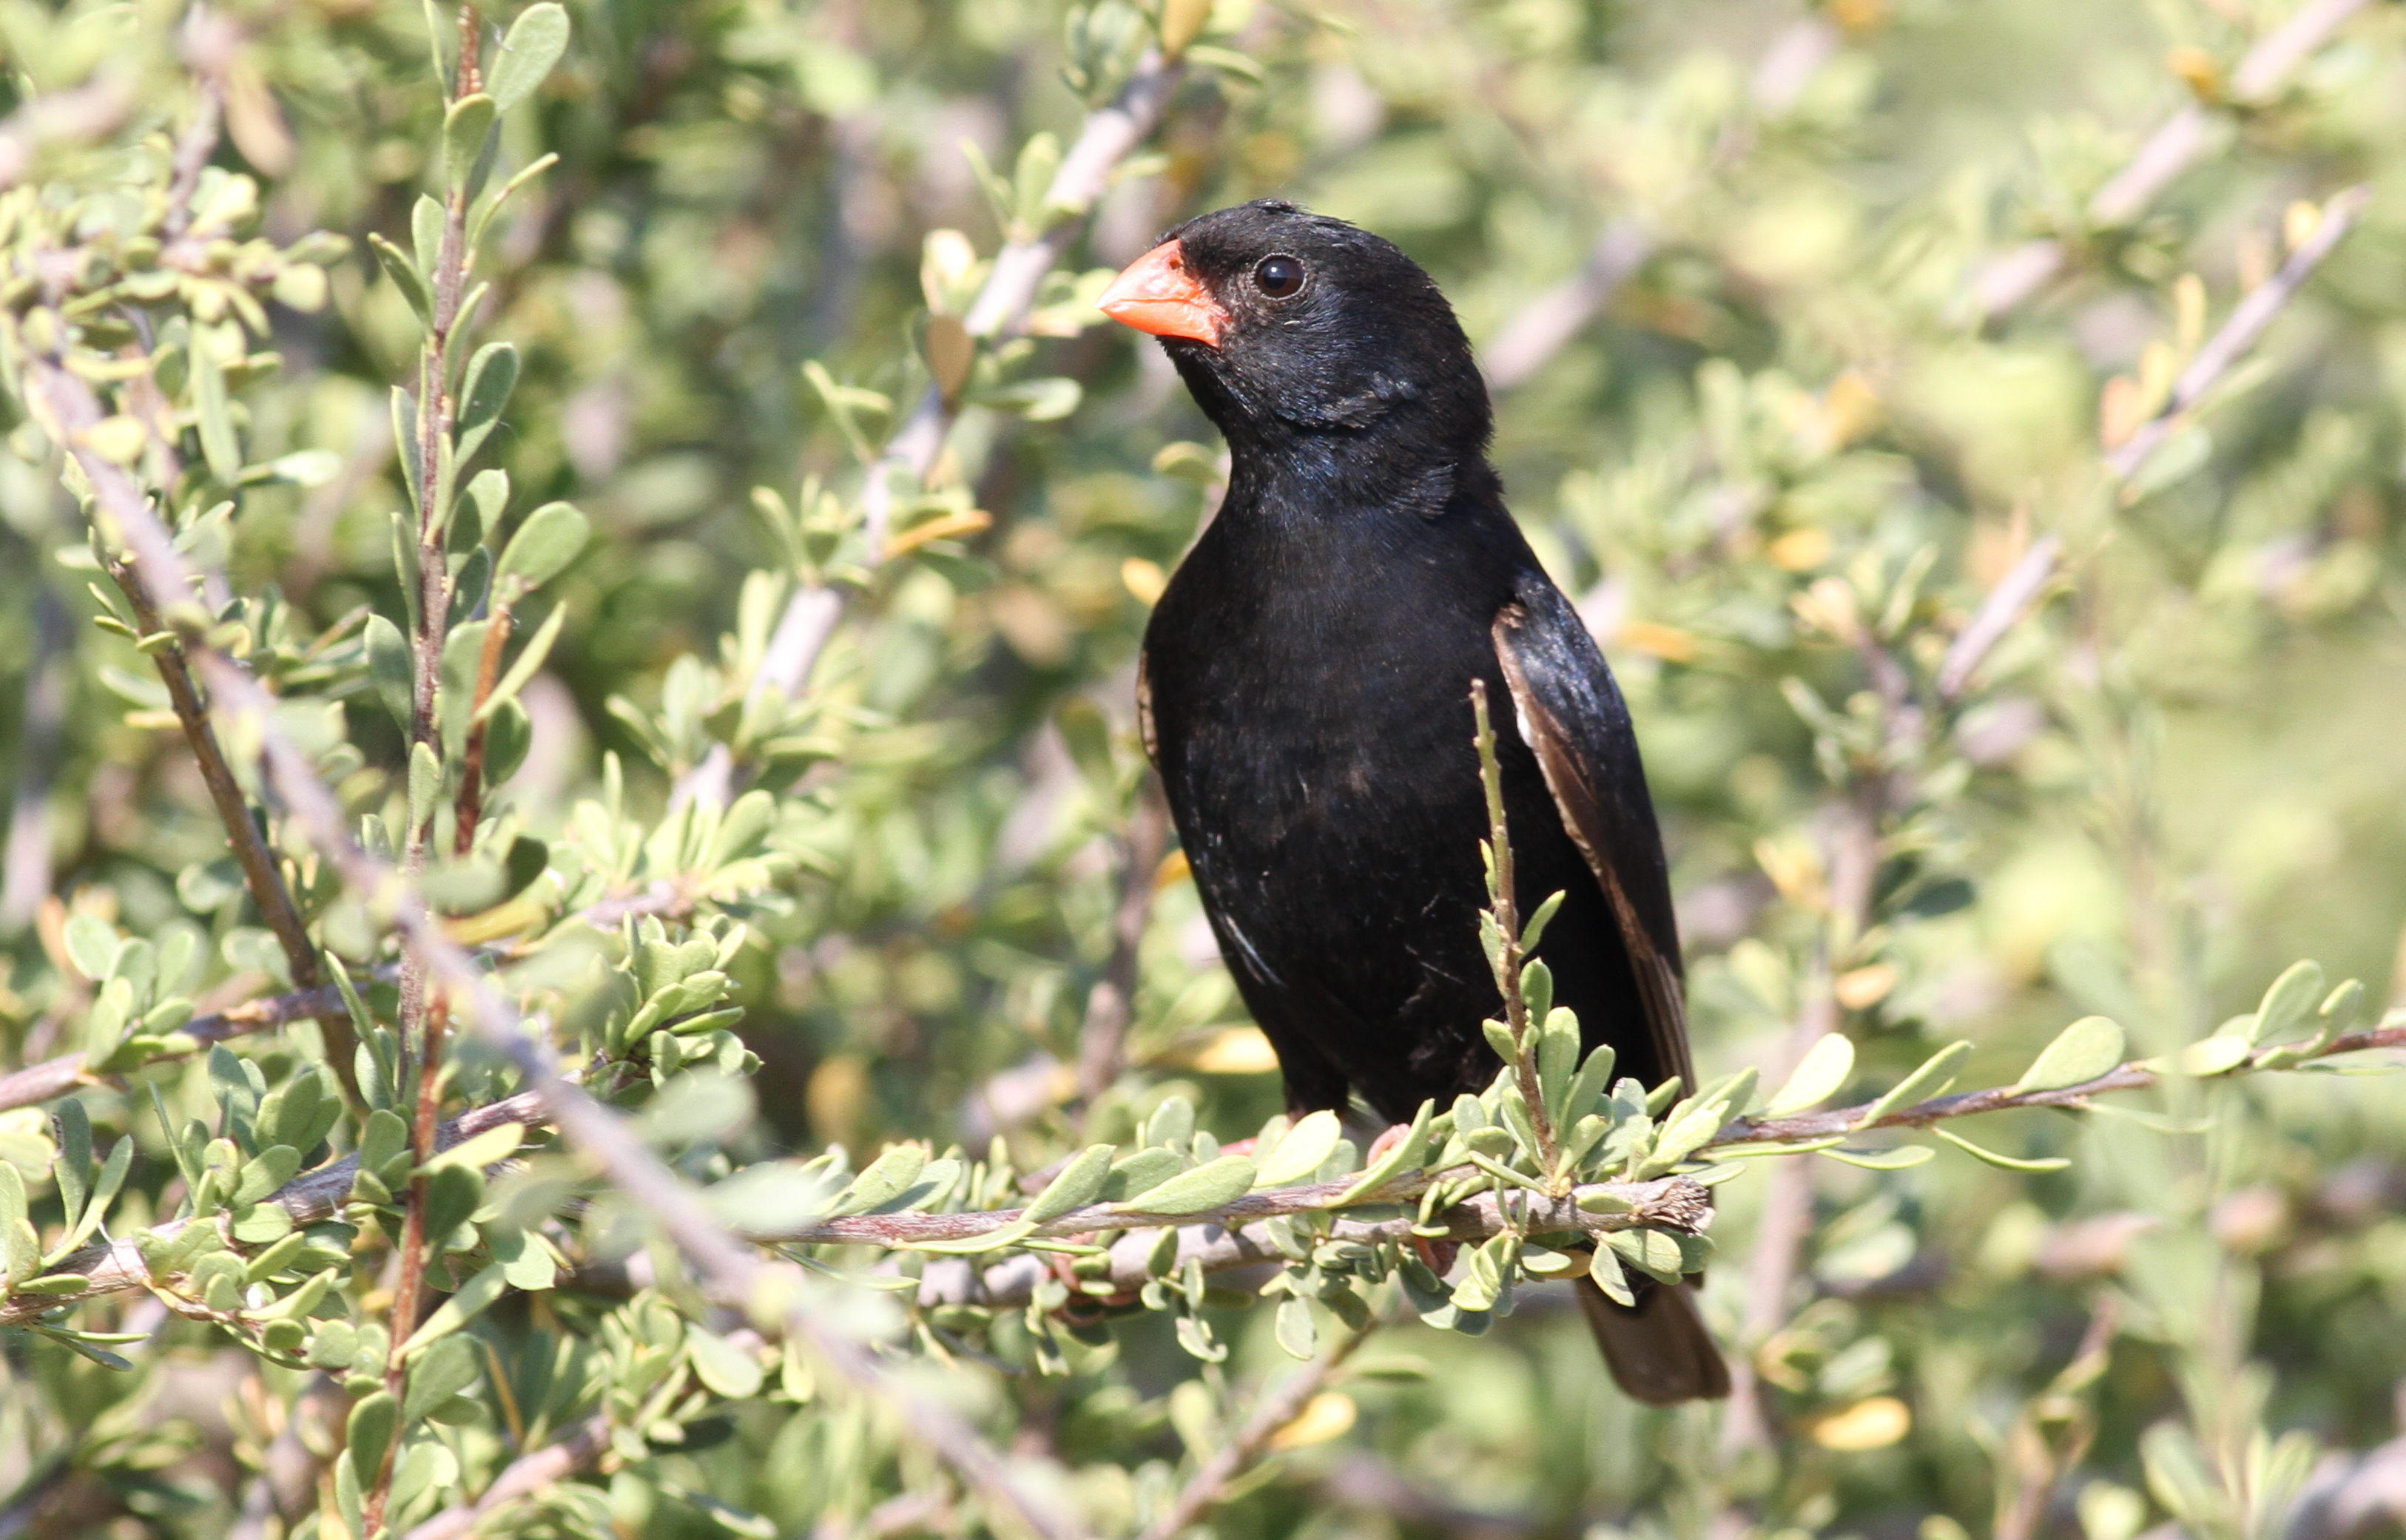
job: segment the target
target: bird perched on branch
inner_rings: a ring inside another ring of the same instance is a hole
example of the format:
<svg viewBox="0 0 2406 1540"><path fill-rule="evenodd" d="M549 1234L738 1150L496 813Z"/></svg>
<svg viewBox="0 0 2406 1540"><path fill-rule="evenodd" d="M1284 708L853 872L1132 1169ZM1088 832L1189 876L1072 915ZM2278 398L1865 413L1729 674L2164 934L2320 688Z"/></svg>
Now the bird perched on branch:
<svg viewBox="0 0 2406 1540"><path fill-rule="evenodd" d="M1390 242L1341 221L1268 199L1192 219L1119 276L1100 301L1106 314L1159 337L1196 402L1228 439L1233 469L1221 510L1170 580L1146 631L1139 716L1223 956L1281 1060L1291 1109L1343 1109L1350 1092L1394 1123L1491 1083L1498 1067L1479 1024L1497 1006L1479 937L1486 810L1473 740L1472 681L1514 708L1495 726L1522 913L1558 891L1567 895L1537 949L1590 1048L1609 1041L1625 1074L1696 1084L1685 1030L1681 963L1663 855L1627 709L1599 648L1522 538L1486 457L1493 413L1466 339L1435 282ZM1646 1285L1631 1309L1582 1279L1579 1297L1617 1382L1655 1405L1726 1394L1728 1375L1686 1287Z"/></svg>

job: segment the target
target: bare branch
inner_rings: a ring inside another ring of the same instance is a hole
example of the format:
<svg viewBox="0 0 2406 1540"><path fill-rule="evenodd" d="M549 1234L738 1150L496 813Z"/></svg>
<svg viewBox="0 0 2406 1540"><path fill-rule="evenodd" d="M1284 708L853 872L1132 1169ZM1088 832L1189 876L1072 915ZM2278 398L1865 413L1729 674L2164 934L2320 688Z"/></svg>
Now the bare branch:
<svg viewBox="0 0 2406 1540"><path fill-rule="evenodd" d="M2108 468L2117 480L2128 482L2187 415L2259 340L2271 324L2313 273L2349 233L2370 200L2370 186L2357 185L2329 198L2312 237L2293 251L2276 274L2247 295L2177 378L2164 408L2107 456Z"/></svg>

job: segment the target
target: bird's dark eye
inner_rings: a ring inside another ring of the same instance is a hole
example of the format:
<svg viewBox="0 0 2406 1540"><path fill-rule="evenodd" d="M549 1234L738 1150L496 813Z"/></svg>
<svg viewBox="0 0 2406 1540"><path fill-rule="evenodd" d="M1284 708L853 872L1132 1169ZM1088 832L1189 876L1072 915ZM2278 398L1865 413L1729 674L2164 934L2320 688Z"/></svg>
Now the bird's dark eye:
<svg viewBox="0 0 2406 1540"><path fill-rule="evenodd" d="M1281 299L1294 296L1304 285L1306 271L1301 261L1287 255L1273 255L1263 260L1254 269L1253 279L1260 291L1269 298Z"/></svg>

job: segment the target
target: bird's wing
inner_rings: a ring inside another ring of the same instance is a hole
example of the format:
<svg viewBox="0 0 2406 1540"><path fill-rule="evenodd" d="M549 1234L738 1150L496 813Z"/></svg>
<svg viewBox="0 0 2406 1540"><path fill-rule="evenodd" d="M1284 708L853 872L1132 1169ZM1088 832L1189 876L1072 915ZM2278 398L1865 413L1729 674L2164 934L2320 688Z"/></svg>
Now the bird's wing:
<svg viewBox="0 0 2406 1540"><path fill-rule="evenodd" d="M1493 641L1522 738L1536 755L1553 800L1608 901L1630 958L1659 1062L1691 1093L1698 1088L1685 1025L1683 971L1666 866L1628 710L1597 646L1560 590L1535 575L1493 623Z"/></svg>

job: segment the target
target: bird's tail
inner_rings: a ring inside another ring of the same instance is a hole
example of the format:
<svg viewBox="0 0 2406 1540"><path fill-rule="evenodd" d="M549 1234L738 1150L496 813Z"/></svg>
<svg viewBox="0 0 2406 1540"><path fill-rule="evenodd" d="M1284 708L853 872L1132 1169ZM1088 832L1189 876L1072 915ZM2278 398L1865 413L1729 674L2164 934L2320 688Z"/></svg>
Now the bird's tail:
<svg viewBox="0 0 2406 1540"><path fill-rule="evenodd" d="M1648 1405L1668 1406L1692 1400L1726 1398L1732 1389L1727 1367L1701 1317L1692 1290L1685 1284L1667 1286L1632 1279L1636 1288L1635 1306L1622 1306L1611 1300L1591 1281L1582 1277L1574 1290L1613 1378L1623 1392Z"/></svg>

